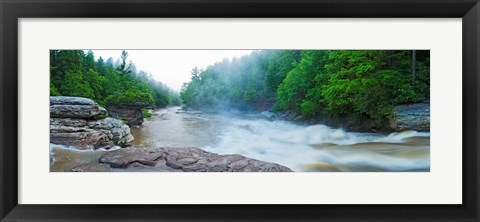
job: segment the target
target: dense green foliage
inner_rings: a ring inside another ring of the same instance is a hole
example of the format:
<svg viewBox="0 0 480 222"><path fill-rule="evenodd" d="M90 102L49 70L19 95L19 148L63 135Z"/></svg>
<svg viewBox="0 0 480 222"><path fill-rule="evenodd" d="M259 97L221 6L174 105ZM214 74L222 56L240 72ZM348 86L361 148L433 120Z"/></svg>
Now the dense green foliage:
<svg viewBox="0 0 480 222"><path fill-rule="evenodd" d="M144 108L142 108L141 111L144 118L147 118L152 116L152 114L148 112L148 110Z"/></svg>
<svg viewBox="0 0 480 222"><path fill-rule="evenodd" d="M429 51L408 50L264 50L254 52L249 55L229 60L222 61L208 67L204 70L192 69L192 80L183 86L180 96L185 106L197 109L215 109L224 108L246 110L266 110L272 108L284 111L291 110L310 118L326 117L354 121L370 119L378 126L384 126L391 117L393 105L429 100L430 82ZM413 55L417 55L415 61Z"/></svg>
<svg viewBox="0 0 480 222"><path fill-rule="evenodd" d="M249 55L232 59L232 61L224 60L206 68L205 70L200 70L195 67L192 71L192 78L190 82L184 85L181 91L180 96L184 105L198 109L209 109L230 108L242 110L259 110L266 109L272 106L275 101L278 86L284 79L287 74L293 67L293 62L299 59L299 51L255 51Z"/></svg>
<svg viewBox="0 0 480 222"><path fill-rule="evenodd" d="M116 65L111 57L105 62L101 56L95 61L92 51L85 52L81 50L50 50L50 94L53 96L73 96L84 97L92 99L103 106L110 104L123 104L146 103L153 107L161 107L174 104L180 104L178 93L173 91L163 84L154 80L150 75L143 71L137 72L132 62L127 63L128 53L122 50L121 59Z"/></svg>

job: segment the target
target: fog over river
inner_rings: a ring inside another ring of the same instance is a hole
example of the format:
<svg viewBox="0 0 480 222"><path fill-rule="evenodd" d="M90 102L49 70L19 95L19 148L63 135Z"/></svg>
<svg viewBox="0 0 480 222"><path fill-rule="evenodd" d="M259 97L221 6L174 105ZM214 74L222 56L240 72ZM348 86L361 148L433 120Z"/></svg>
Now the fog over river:
<svg viewBox="0 0 480 222"><path fill-rule="evenodd" d="M303 125L285 121L270 121L262 118L257 114L244 114L240 113L220 114L190 113L178 112L179 107L172 107L153 111L154 115L146 120L142 126L132 128L132 133L135 139L132 145L137 148L172 147L196 147L219 154L237 154L256 159L280 164L288 167L295 171L430 171L430 133L409 131L389 134L379 133L361 133L347 132L341 129L336 129L323 125ZM51 148L55 161L52 166L53 171L65 169L94 159L107 151L77 151L60 146L52 145Z"/></svg>

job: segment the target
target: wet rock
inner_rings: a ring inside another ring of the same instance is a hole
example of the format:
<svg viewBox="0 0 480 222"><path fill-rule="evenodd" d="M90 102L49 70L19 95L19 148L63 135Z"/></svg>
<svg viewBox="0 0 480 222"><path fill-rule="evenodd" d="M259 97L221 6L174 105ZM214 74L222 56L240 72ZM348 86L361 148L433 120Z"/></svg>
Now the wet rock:
<svg viewBox="0 0 480 222"><path fill-rule="evenodd" d="M394 117L390 122L390 126L393 130L398 131L411 130L426 131L430 130L430 103L417 103L415 104L409 104L396 106L393 111Z"/></svg>
<svg viewBox="0 0 480 222"><path fill-rule="evenodd" d="M347 127L344 127L349 130L347 131L358 132L375 132L376 130L374 121L370 119L366 119L359 122L357 121L353 121L347 118L346 117L343 121L342 125Z"/></svg>
<svg viewBox="0 0 480 222"><path fill-rule="evenodd" d="M276 164L257 160L238 155L220 155L212 153L196 148L185 147L183 148L166 148L144 149L121 149L108 152L101 157L98 162L108 164L112 167L120 168L137 167L140 165L157 169L170 168L177 171L192 172L293 172L289 168Z"/></svg>
<svg viewBox="0 0 480 222"><path fill-rule="evenodd" d="M71 146L73 146L78 149L93 149L103 147L109 147L113 146L112 142L109 140L108 135L102 132L91 130L84 130L86 131L80 132L50 133L50 143Z"/></svg>
<svg viewBox="0 0 480 222"><path fill-rule="evenodd" d="M118 120L112 118L108 118L97 120L90 120L67 118L50 118L50 142L56 144L60 144L69 146L73 146L79 149L94 149L102 147L107 148L114 146L124 146L133 141L133 137L130 132L130 128Z"/></svg>
<svg viewBox="0 0 480 222"><path fill-rule="evenodd" d="M75 167L70 171L75 172L111 172L112 170L110 166L111 165L99 163L94 163L92 164L85 164Z"/></svg>
<svg viewBox="0 0 480 222"><path fill-rule="evenodd" d="M93 129L96 130L104 132L108 132L111 134L111 138L109 135L109 139L111 139L113 143L114 144L118 146L125 146L132 142L134 138L133 137L130 132L130 128L125 124L124 124L119 120L111 118L107 118L103 119L94 121L89 121L88 123L88 127Z"/></svg>
<svg viewBox="0 0 480 222"><path fill-rule="evenodd" d="M117 168L126 168L131 164L138 163L149 166L156 166L156 160L165 154L159 150L155 149L137 149L131 148L133 149L120 149L108 152L102 156L99 160L100 163L108 164L112 167Z"/></svg>
<svg viewBox="0 0 480 222"><path fill-rule="evenodd" d="M274 114L273 118L276 119L299 122L303 121L306 119L301 115L298 114L294 111L289 110L282 112L278 112L277 114L273 113Z"/></svg>
<svg viewBox="0 0 480 222"><path fill-rule="evenodd" d="M296 112L292 111L287 111L287 118L290 120L294 120L298 115Z"/></svg>
<svg viewBox="0 0 480 222"><path fill-rule="evenodd" d="M107 114L107 110L97 104L93 101L87 98L77 97L56 96L54 97L50 97L50 117L65 118L72 118L93 119L104 118Z"/></svg>
<svg viewBox="0 0 480 222"><path fill-rule="evenodd" d="M60 96L51 96L50 99L50 105L81 105L98 106L98 104L92 100L87 98L82 97L78 97Z"/></svg>
<svg viewBox="0 0 480 222"><path fill-rule="evenodd" d="M130 128L119 120L98 115L91 117L85 119L86 115L76 115L76 118L72 117L58 117L61 116L75 116L73 115L65 115L57 113L63 109L56 109L60 106L76 106L75 108L69 109L68 113L95 113L91 110L99 110L103 116L105 109L101 107L96 103L89 99L76 97L51 97L50 116L50 142L54 144L58 144L70 146L80 149L95 149L103 147L108 148L115 146L125 146L134 140L130 132ZM86 107L89 111L82 111L81 109ZM51 106L58 106L53 108Z"/></svg>
<svg viewBox="0 0 480 222"><path fill-rule="evenodd" d="M83 132L87 130L87 121L83 119L65 118L50 118L50 133L60 133L65 132L63 133L74 132Z"/></svg>
<svg viewBox="0 0 480 222"><path fill-rule="evenodd" d="M135 103L137 104L125 105L108 105L107 109L110 115L115 118L120 118L126 121L129 126L138 125L140 125L144 122L144 118L141 109L146 107L149 105L145 103Z"/></svg>
<svg viewBox="0 0 480 222"><path fill-rule="evenodd" d="M274 120L276 118L276 114L270 111L264 111L259 114L264 118L268 119L269 120Z"/></svg>
<svg viewBox="0 0 480 222"><path fill-rule="evenodd" d="M293 121L300 122L306 119L301 115L299 115L297 116L293 119Z"/></svg>

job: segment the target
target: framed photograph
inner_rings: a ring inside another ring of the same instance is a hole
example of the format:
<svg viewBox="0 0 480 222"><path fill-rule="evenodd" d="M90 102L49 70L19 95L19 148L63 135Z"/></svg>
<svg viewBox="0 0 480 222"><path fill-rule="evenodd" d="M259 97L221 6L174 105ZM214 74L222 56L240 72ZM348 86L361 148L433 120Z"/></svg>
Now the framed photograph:
<svg viewBox="0 0 480 222"><path fill-rule="evenodd" d="M72 0L54 1L5 1L1 1L1 109L0 116L1 192L0 221L102 221L106 220L141 221L363 221L367 220L398 221L479 221L479 203L478 100L480 6L477 0L455 1L294 1L174 1L150 0L141 2Z"/></svg>

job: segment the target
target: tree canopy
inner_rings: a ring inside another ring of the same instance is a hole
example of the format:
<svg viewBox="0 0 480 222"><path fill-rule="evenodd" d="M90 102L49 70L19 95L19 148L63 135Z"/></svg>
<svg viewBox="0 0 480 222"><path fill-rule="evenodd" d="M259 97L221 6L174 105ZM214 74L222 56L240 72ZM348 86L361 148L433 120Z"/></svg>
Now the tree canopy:
<svg viewBox="0 0 480 222"><path fill-rule="evenodd" d="M114 104L120 105L122 104L147 103L153 107L163 107L169 105L180 104L179 95L162 83L154 80L151 75L142 70L137 72L134 63L128 61L128 52L122 50L120 64L114 64L112 57L105 61L101 56L95 61L93 51L84 52L83 50L50 50L50 94L53 96L73 96L84 97L92 99L101 105Z"/></svg>
<svg viewBox="0 0 480 222"><path fill-rule="evenodd" d="M264 50L252 52L248 55L230 60L224 60L208 67L204 70L193 68L191 81L183 85L180 95L184 106L196 109L219 109L264 110L294 111L303 115L308 118L328 117L335 119L346 119L350 121L373 120L376 126L385 126L392 115L393 106L400 104L425 101L429 100L430 84L430 51L426 50Z"/></svg>

